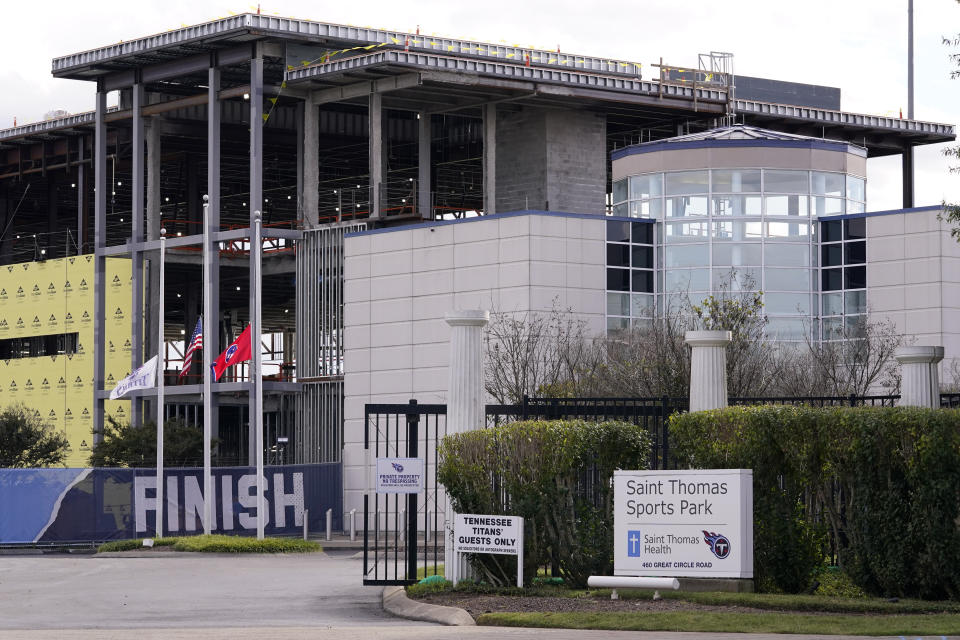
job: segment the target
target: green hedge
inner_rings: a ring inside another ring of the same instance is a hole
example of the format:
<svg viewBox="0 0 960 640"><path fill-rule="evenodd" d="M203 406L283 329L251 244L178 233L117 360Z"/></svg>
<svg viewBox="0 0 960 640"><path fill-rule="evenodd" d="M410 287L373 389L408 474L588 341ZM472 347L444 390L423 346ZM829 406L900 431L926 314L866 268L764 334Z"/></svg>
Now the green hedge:
<svg viewBox="0 0 960 640"><path fill-rule="evenodd" d="M876 595L940 598L960 596L960 532L957 522L960 511L960 410L868 407L864 408L823 408L780 406L740 407L672 416L669 429L679 468L750 468L754 470L755 571L759 589L798 592L807 589L817 567L822 563L826 539L832 540L842 568L863 590Z"/></svg>
<svg viewBox="0 0 960 640"><path fill-rule="evenodd" d="M615 469L644 469L650 456L650 437L643 427L621 422L549 421L512 422L495 428L467 432L446 437L441 444L438 479L445 487L457 512L498 515L515 515L525 518L525 579L528 584L537 574L537 567L549 564L571 586L585 586L587 576L611 573L613 551L612 476ZM482 579L496 585L508 585L515 581L516 559L508 556L478 555L471 558Z"/></svg>

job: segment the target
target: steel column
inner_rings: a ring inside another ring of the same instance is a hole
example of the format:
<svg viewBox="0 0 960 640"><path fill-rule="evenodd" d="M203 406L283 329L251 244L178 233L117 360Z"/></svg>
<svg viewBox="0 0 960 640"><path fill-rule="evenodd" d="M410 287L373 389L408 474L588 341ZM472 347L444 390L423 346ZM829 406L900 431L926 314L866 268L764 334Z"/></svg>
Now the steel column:
<svg viewBox="0 0 960 640"><path fill-rule="evenodd" d="M143 242L144 206L144 125L141 111L143 100L143 85L137 82L132 89L132 139L131 143L132 163L132 181L131 243L134 248L131 254L132 263L131 310L131 372L143 363L143 335L144 313L143 278L143 253L136 248ZM139 427L142 423L142 414L143 402L138 396L131 399L131 424Z"/></svg>
<svg viewBox="0 0 960 640"><path fill-rule="evenodd" d="M369 185L370 198L369 219L379 219L381 215L381 200L380 196L384 179L383 164L383 127L382 96L378 93L370 93L368 104L368 133L369 143L368 147Z"/></svg>
<svg viewBox="0 0 960 640"><path fill-rule="evenodd" d="M85 137L81 135L77 137L78 143L78 157L76 183L77 203L77 220L76 233L77 255L84 253L85 231L86 179L86 168L84 160L85 148Z"/></svg>
<svg viewBox="0 0 960 640"><path fill-rule="evenodd" d="M98 85L95 104L94 179L95 183L94 264L94 342L93 355L94 367L93 378L94 414L93 418L94 442L99 442L102 437L104 422L104 402L96 392L103 389L105 366L104 355L105 337L105 257L103 253L106 243L106 211L107 179L106 152L106 91Z"/></svg>
<svg viewBox="0 0 960 640"><path fill-rule="evenodd" d="M496 114L497 108L496 104L486 104L482 106L483 126L483 163L484 215L491 215L496 213Z"/></svg>
<svg viewBox="0 0 960 640"><path fill-rule="evenodd" d="M253 228L255 219L262 210L262 155L263 133L263 68L262 43L258 42L254 44L254 52L250 64L250 192L249 196L250 214L250 227ZM248 421L249 443L248 464L254 465L257 457L256 444L256 421L253 417L257 408L254 386L251 379L248 404L249 414ZM254 248L251 243L250 260L249 315L253 317L255 305L253 279ZM251 341L251 348L258 351L261 347L260 343Z"/></svg>
<svg viewBox="0 0 960 640"><path fill-rule="evenodd" d="M318 154L319 136L318 107L309 95L303 104L303 124L302 155L303 163L302 184L303 220L304 228L314 228L319 224L318 215L318 206L319 159Z"/></svg>
<svg viewBox="0 0 960 640"><path fill-rule="evenodd" d="M902 151L902 204L903 208L914 208L914 148L908 144Z"/></svg>
<svg viewBox="0 0 960 640"><path fill-rule="evenodd" d="M160 238L161 212L160 176L161 170L161 120L157 117L151 117L145 124L146 158L146 236L148 241L156 241ZM157 321L159 314L157 306L160 288L158 263L160 258L158 249L145 252L147 267L147 286L146 303L147 309L145 325L144 352L149 353L156 351L159 345L154 343L159 334L157 330Z"/></svg>
<svg viewBox="0 0 960 640"><path fill-rule="evenodd" d="M429 220L433 218L431 191L431 168L432 135L431 114L421 111L418 115L418 177L417 208L420 218Z"/></svg>
<svg viewBox="0 0 960 640"><path fill-rule="evenodd" d="M213 485L211 467L212 447L211 443L212 433L211 407L212 403L212 353L205 343L202 352L203 369L202 374L203 385L202 392L204 412L203 421L203 525L205 534L210 534L215 527L213 505ZM209 231L209 196L204 194L203 215L204 240L203 245L203 311L206 318L203 322L204 339L210 334L209 325L211 296L210 291L211 271L211 254L213 253ZM189 325L187 331L193 331Z"/></svg>

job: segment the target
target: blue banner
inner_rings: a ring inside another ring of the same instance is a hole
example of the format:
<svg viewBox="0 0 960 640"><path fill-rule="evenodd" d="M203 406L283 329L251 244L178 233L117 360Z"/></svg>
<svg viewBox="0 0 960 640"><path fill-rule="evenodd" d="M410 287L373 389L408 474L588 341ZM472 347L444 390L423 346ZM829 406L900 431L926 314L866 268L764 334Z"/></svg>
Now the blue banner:
<svg viewBox="0 0 960 640"><path fill-rule="evenodd" d="M0 469L0 544L67 542L91 542L156 536L156 474L154 469L97 468L93 469ZM302 531L305 516L310 531L324 530L327 509L333 509L333 528L342 530L342 479L340 462L302 465L270 466L264 468L266 535L294 534ZM256 471L248 467L216 467L212 469L213 489L213 532L237 535L255 535L257 518ZM177 468L165 470L164 515L163 536L189 535L203 532L203 474L201 468Z"/></svg>

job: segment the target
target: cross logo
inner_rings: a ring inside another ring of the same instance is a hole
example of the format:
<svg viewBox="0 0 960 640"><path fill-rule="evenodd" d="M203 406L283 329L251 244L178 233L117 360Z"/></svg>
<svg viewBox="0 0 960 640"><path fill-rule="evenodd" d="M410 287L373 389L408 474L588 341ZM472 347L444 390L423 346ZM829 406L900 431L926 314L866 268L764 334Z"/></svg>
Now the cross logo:
<svg viewBox="0 0 960 640"><path fill-rule="evenodd" d="M629 530L627 536L628 546L627 553L628 557L637 557L641 556L641 544L642 538L640 530Z"/></svg>

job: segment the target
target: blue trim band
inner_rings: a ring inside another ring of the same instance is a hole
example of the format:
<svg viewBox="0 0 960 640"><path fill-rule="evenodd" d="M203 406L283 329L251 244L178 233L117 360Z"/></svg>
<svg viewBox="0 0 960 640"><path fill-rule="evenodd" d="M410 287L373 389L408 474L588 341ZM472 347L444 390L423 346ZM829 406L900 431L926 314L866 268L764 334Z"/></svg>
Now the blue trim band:
<svg viewBox="0 0 960 640"><path fill-rule="evenodd" d="M675 150L712 148L737 148L752 147L775 148L817 149L849 153L863 157L867 156L866 150L862 147L849 143L824 140L777 140L755 139L731 139L729 140L709 140L679 141L673 142L665 141L645 143L625 147L611 152L611 159L615 161L628 156L656 152Z"/></svg>
<svg viewBox="0 0 960 640"><path fill-rule="evenodd" d="M443 220L360 231L344 234L345 238L409 230L413 229L434 228L455 224L506 219L515 217L536 215L541 216L574 218L596 220L612 220L655 223L656 219L644 218L637 218L617 216L609 216L602 214L593 214L536 210L521 210L519 211L507 212L486 216L480 216L451 220Z"/></svg>

